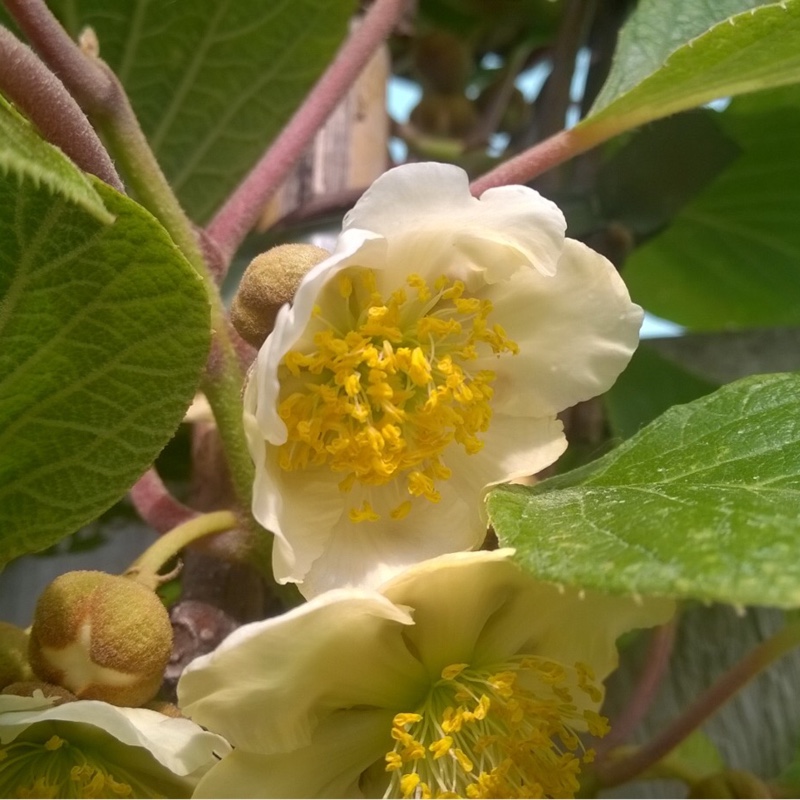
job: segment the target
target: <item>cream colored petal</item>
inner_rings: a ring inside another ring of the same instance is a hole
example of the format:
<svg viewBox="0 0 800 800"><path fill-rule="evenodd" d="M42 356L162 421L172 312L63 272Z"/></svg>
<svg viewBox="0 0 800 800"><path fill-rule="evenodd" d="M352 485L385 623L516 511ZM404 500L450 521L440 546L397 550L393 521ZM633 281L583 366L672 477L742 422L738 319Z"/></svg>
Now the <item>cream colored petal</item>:
<svg viewBox="0 0 800 800"><path fill-rule="evenodd" d="M346 798L362 797L358 784L360 774L392 748L392 742L389 735L393 713L380 710L351 710L331 715L316 728L311 743L288 753L265 755L239 750L224 759L201 780L193 796L197 798L231 797L236 798Z"/></svg>
<svg viewBox="0 0 800 800"><path fill-rule="evenodd" d="M483 272L488 283L502 279L515 269L527 264L547 274L552 273L563 245L565 226L564 218L557 206L525 186L507 186L488 190L478 199L471 196L467 175L460 167L435 163L405 164L389 171L376 180L345 218L343 229L366 229L382 235L392 243L426 239L433 243L435 238L452 243L454 250L467 257L475 269Z"/></svg>
<svg viewBox="0 0 800 800"><path fill-rule="evenodd" d="M151 710L122 708L99 701L82 700L45 708L33 707L29 710L7 711L0 716L0 741L6 743L14 739L28 727L43 721L77 723L94 728L124 745L144 748L162 765L177 775L185 776L216 763L215 754L222 756L231 749L221 737L205 731L189 720L169 717ZM0 696L0 713L5 707L4 696Z"/></svg>
<svg viewBox="0 0 800 800"><path fill-rule="evenodd" d="M200 724L225 736L234 746L260 753L285 752L308 744L317 723L339 709L365 705L381 708L402 707L418 697L423 674L420 666L404 646L403 631L413 623L409 614L374 592L337 589L279 617L241 627L226 639L215 652L192 661L178 684L179 705L184 713Z"/></svg>
<svg viewBox="0 0 800 800"><path fill-rule="evenodd" d="M441 502L432 503L423 498L416 498L408 515L400 520L390 519L390 510L409 497L398 480L394 485L350 494L348 505L360 506L362 496L369 499L374 509L382 515L379 521L353 524L345 514L333 528L324 550L312 565L298 587L305 597L312 597L338 586L358 586L374 588L411 566L444 553L471 549L479 546L485 538L486 528L481 492L463 493L456 482L444 481L437 485L441 493Z"/></svg>
<svg viewBox="0 0 800 800"><path fill-rule="evenodd" d="M252 511L255 518L261 525L274 533L273 560L273 572L277 581L283 583L303 580L311 565L325 549L331 536L331 530L346 512L345 498L338 488L339 476L329 470L319 469L300 472L284 472L277 463L278 449L264 441L253 417L245 413L244 422L250 450L255 459Z"/></svg>
<svg viewBox="0 0 800 800"><path fill-rule="evenodd" d="M489 664L502 660L512 653L530 653L554 659L569 666L581 661L591 666L598 681L602 681L616 666L618 662L616 642L621 634L634 629L652 627L667 622L675 612L674 601L662 598L635 598L554 586L528 577L523 584L516 583L516 589L484 628L477 642L475 652L477 661Z"/></svg>
<svg viewBox="0 0 800 800"><path fill-rule="evenodd" d="M418 564L381 587L381 592L396 604L412 607L416 625L406 631L406 636L414 645L420 657L432 676L438 676L444 667L456 663L472 663L477 642L487 624L528 580L509 559L513 551L505 550L453 553Z"/></svg>
<svg viewBox="0 0 800 800"><path fill-rule="evenodd" d="M641 308L631 302L626 287L611 263L581 243L568 239L553 277L540 276L531 270L518 272L508 281L486 288L484 295L494 304L491 320L502 324L510 338L519 345L520 354L480 359L474 367L495 370L496 376L493 405L498 413L525 416L549 416L607 390L626 366L638 343L642 314Z"/></svg>
<svg viewBox="0 0 800 800"><path fill-rule="evenodd" d="M513 550L503 549L491 552L455 553L422 563L387 583L381 590L394 603L412 607L416 624L405 633L432 674L437 674L446 665L462 662L489 666L501 663L512 655L526 653L554 659L568 665L583 662L592 666L598 680L604 679L617 663L616 640L621 634L634 628L649 627L667 622L674 611L674 601L654 598L640 599L560 588L536 580L511 561Z"/></svg>
<svg viewBox="0 0 800 800"><path fill-rule="evenodd" d="M554 417L537 418L517 417L494 414L488 430L480 435L485 445L477 454L471 455L460 453L446 461L453 469L453 475L448 482L461 497L474 495L482 497L485 489L489 486L532 475L556 462L567 446L562 423ZM484 514L482 499L480 513Z"/></svg>

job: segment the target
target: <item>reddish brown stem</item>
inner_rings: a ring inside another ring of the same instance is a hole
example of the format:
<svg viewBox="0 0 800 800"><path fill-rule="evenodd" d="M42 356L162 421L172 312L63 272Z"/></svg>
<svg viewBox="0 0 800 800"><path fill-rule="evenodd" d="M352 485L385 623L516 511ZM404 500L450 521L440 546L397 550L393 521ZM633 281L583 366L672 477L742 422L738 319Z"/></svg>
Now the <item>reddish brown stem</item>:
<svg viewBox="0 0 800 800"><path fill-rule="evenodd" d="M98 65L83 53L54 16L43 0L3 0L5 6L37 52L70 90L83 109L87 110L114 90L113 83Z"/></svg>
<svg viewBox="0 0 800 800"><path fill-rule="evenodd" d="M7 29L0 27L0 88L5 96L31 120L46 140L57 146L81 169L96 176L120 192L125 190L108 154L84 113L59 79L43 64L32 50L14 37Z"/></svg>
<svg viewBox="0 0 800 800"><path fill-rule="evenodd" d="M624 710L611 726L611 731L595 748L599 760L614 747L625 742L644 717L655 699L668 667L674 643L677 624L674 619L666 624L655 629L650 638L643 670Z"/></svg>
<svg viewBox="0 0 800 800"><path fill-rule="evenodd" d="M578 128L562 131L523 152L475 180L471 185L471 191L476 197L488 189L503 185L527 183L548 170L591 148L608 137L594 129L583 130Z"/></svg>
<svg viewBox="0 0 800 800"><path fill-rule="evenodd" d="M197 512L181 503L173 497L154 468L150 468L137 482L130 490L130 498L136 509L144 521L157 531L162 534L198 516Z"/></svg>
<svg viewBox="0 0 800 800"><path fill-rule="evenodd" d="M228 263L261 214L266 203L280 185L319 129L349 89L376 50L388 36L406 8L409 0L375 0L359 26L344 44L334 60L312 90L302 105L253 169L240 184L207 227L207 232L224 256Z"/></svg>
<svg viewBox="0 0 800 800"><path fill-rule="evenodd" d="M629 757L614 763L599 765L596 773L601 787L612 787L634 779L659 761L702 724L761 671L800 644L800 623L794 623L786 626L776 634L756 647L719 679L680 716L654 739Z"/></svg>

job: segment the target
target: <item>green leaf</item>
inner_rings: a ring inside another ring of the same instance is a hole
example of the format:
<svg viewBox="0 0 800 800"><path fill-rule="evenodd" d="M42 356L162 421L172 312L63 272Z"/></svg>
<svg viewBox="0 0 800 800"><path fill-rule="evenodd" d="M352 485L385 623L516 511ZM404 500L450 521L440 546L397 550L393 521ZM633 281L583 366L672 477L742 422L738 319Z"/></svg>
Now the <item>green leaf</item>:
<svg viewBox="0 0 800 800"><path fill-rule="evenodd" d="M800 373L745 378L689 405L676 406L611 453L585 467L530 487L498 487L487 497L489 515L501 545L516 547L518 562L540 579L614 593L633 593L788 608L800 606L800 450Z"/></svg>
<svg viewBox="0 0 800 800"><path fill-rule="evenodd" d="M107 224L113 222L113 216L106 209L99 195L94 189L87 176L77 170L71 162L64 158L61 152L48 144L38 136L30 124L24 119L0 95L0 174L5 175L14 172L27 174L30 180L47 187L53 192L57 191L73 203L80 206L99 221Z"/></svg>
<svg viewBox="0 0 800 800"><path fill-rule="evenodd" d="M698 3L693 0L644 0L632 15L622 33L610 75L588 116L575 130L593 131L601 138L718 98L793 83L800 81L800 0L762 5L746 0L720 0Z"/></svg>
<svg viewBox="0 0 800 800"><path fill-rule="evenodd" d="M86 178L56 149L38 140L28 125L6 111L0 114L3 128L15 134L2 140L3 173L0 177L0 393L0 567L18 555L44 549L97 516L121 497L170 439L193 395L206 357L209 340L209 311L203 284L158 222L137 204L98 181Z"/></svg>
<svg viewBox="0 0 800 800"><path fill-rule="evenodd" d="M796 223L800 216L800 150L796 147L800 131L800 86L738 99L719 118L719 126L743 150L739 158L691 202L682 209L668 229L635 251L626 262L626 281L635 300L654 313L697 331L771 325L795 325L800 323L800 226Z"/></svg>
<svg viewBox="0 0 800 800"><path fill-rule="evenodd" d="M119 76L164 171L191 218L204 223L285 124L332 57L347 32L347 25L355 6L354 0L201 0L151 3L145 0L111 3L106 0L57 0L49 4L74 36L89 24L98 35L101 55Z"/></svg>
<svg viewBox="0 0 800 800"><path fill-rule="evenodd" d="M676 363L664 357L643 342L634 354L628 366L604 397L610 425L615 435L624 438L629 437L674 405L689 402L712 392L718 386L694 375Z"/></svg>
<svg viewBox="0 0 800 800"><path fill-rule="evenodd" d="M671 222L676 213L736 158L740 151L736 144L722 131L718 123L718 113L705 109L697 109L655 122L634 133L622 146L614 147L618 140L610 145L611 155L602 165L598 174L597 199L605 219L611 222L621 223L638 237L654 234Z"/></svg>

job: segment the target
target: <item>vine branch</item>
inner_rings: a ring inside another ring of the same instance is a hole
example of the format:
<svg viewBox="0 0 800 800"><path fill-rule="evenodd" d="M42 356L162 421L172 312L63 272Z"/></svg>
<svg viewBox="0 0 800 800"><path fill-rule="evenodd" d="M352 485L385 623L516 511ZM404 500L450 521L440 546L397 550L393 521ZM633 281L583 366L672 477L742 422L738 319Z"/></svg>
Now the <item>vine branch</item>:
<svg viewBox="0 0 800 800"><path fill-rule="evenodd" d="M0 87L7 98L14 103L37 128L45 139L58 147L81 169L97 177L118 191L124 192L123 184L107 152L83 111L58 78L45 65L28 46L17 40L11 32L0 26Z"/></svg>
<svg viewBox="0 0 800 800"><path fill-rule="evenodd" d="M681 715L654 739L636 751L628 758L598 766L596 774L601 786L605 788L616 786L633 779L657 763L711 716L735 694L767 667L800 644L800 621L788 625L755 648L723 675Z"/></svg>
<svg viewBox="0 0 800 800"><path fill-rule="evenodd" d="M256 223L266 203L278 188L316 133L350 88L376 50L388 36L408 5L408 0L375 0L361 23L340 49L336 57L278 137L217 213L206 229L211 240L216 244L228 263L248 233Z"/></svg>

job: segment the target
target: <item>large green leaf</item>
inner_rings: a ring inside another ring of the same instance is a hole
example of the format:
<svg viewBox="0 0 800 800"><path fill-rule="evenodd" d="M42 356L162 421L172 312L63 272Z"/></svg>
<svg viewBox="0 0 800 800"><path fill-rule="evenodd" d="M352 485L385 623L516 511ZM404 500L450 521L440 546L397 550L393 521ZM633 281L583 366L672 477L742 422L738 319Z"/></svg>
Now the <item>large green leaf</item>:
<svg viewBox="0 0 800 800"><path fill-rule="evenodd" d="M719 125L742 150L740 157L678 214L669 228L633 253L626 263L626 281L635 299L654 313L696 330L728 329L737 326L800 325L800 194L797 189L800 184L800 87L793 87L737 99L719 118Z"/></svg>
<svg viewBox="0 0 800 800"><path fill-rule="evenodd" d="M744 605L800 606L800 394L800 373L749 377L692 403L673 408L608 455L587 466L531 487L498 487L488 497L489 516L501 544L516 547L518 561L540 579L606 591L671 596Z"/></svg>
<svg viewBox="0 0 800 800"><path fill-rule="evenodd" d="M711 0L701 3L691 0L643 0L631 17L622 33L611 74L588 116L576 129L591 138L601 138L715 99L800 81L800 0L760 5L750 0Z"/></svg>
<svg viewBox="0 0 800 800"><path fill-rule="evenodd" d="M98 33L101 55L119 75L165 173L190 216L203 223L247 171L298 106L344 38L355 4L353 0L186 0L154 3L143 0L110 3L106 0L51 0L50 5L75 36L88 24Z"/></svg>
<svg viewBox="0 0 800 800"><path fill-rule="evenodd" d="M0 129L14 134L0 138L0 349L0 567L16 555L43 549L98 515L119 498L155 458L177 426L194 393L206 356L209 337L208 305L203 284L158 222L137 204L98 181L86 178L56 149L42 142L27 124L0 105Z"/></svg>
<svg viewBox="0 0 800 800"><path fill-rule="evenodd" d="M33 133L31 126L0 95L0 174L7 175L12 172L23 173L31 180L58 192L101 222L112 223L114 218L106 209L100 196L94 189L89 179L58 151Z"/></svg>

